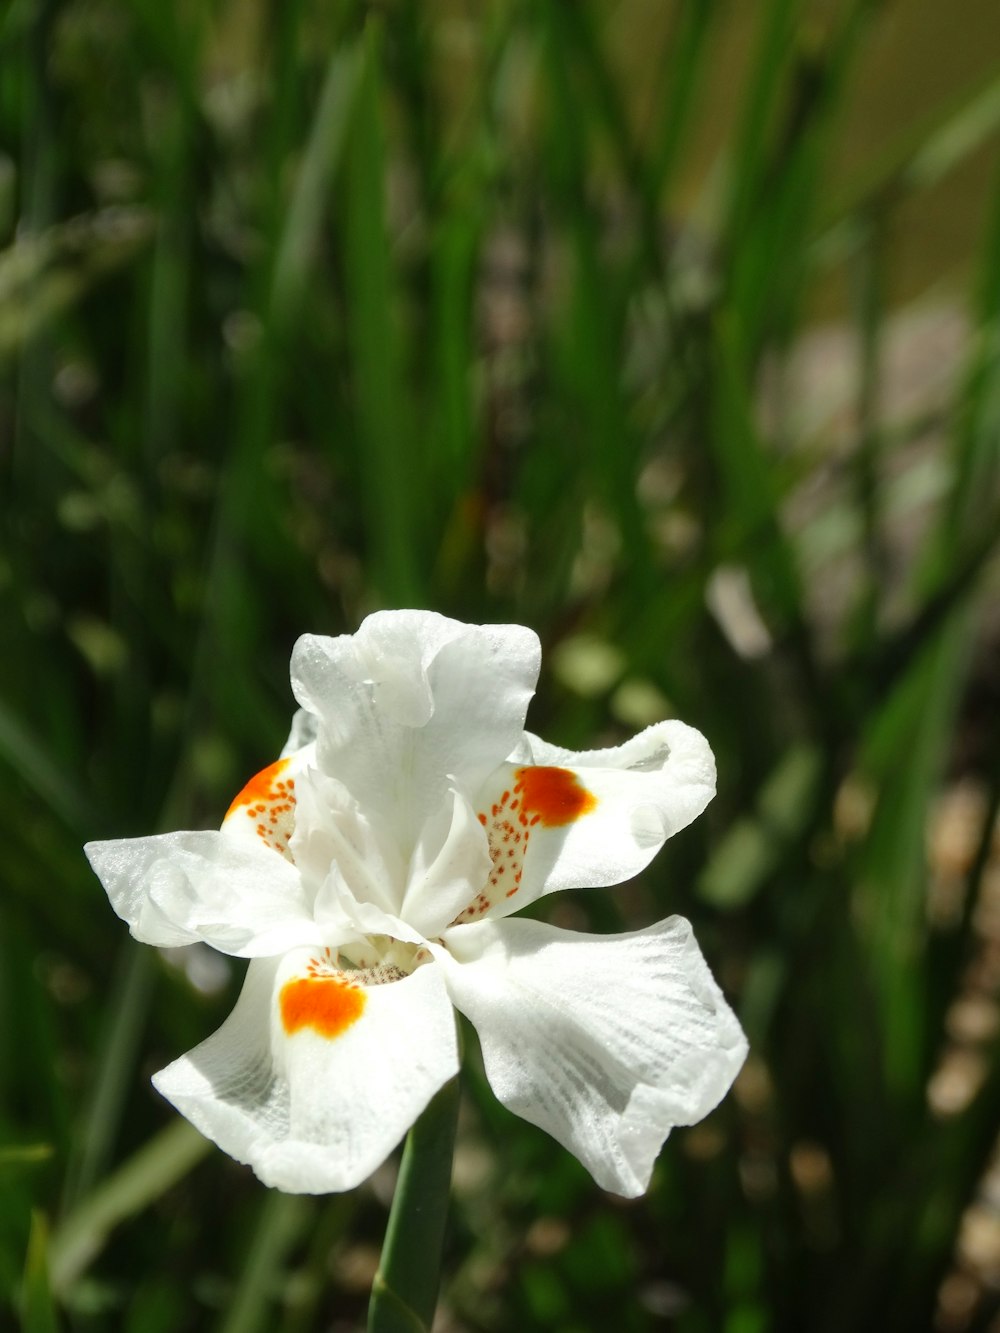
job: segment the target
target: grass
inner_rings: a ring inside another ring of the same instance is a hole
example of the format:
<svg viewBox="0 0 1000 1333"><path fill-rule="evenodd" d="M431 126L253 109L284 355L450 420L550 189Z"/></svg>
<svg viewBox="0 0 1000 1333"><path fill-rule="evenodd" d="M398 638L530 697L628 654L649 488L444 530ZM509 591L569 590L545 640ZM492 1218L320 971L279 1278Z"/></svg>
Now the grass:
<svg viewBox="0 0 1000 1333"><path fill-rule="evenodd" d="M996 699L1000 284L996 27L970 13L949 88L889 143L844 145L890 13L872 0L822 8L781 0L750 8L686 0L664 7L500 0L473 13L455 5L214 5L18 0L0 16L0 142L15 146L0 162L0 825L5 849L0 951L0 1294L28 1330L349 1329L362 1316L385 1219L387 1176L346 1198L283 1201L187 1132L148 1088L148 1075L222 1021L240 978L131 946L79 853L85 838L215 825L230 796L285 739L288 651L300 631L348 631L374 606L423 605L470 620L530 623L547 649L533 729L585 746L675 713L709 735L720 763L718 800L635 887L567 897L560 919L613 930L679 911L690 917L751 1038L752 1059L733 1096L702 1126L673 1136L645 1200L623 1208L599 1193L575 1162L495 1104L471 1060L443 1298L451 1328L650 1330L981 1329L997 1314L988 1194L979 1196L1000 1124L995 816L1000 795ZM958 255L904 229L921 207L975 177L957 203L976 246ZM900 69L920 22L898 16Z"/></svg>

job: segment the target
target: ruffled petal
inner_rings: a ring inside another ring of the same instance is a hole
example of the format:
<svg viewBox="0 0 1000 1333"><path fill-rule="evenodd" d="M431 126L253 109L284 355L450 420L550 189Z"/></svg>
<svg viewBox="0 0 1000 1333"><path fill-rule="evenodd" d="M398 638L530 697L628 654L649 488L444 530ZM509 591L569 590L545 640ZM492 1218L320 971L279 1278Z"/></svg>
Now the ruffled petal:
<svg viewBox="0 0 1000 1333"><path fill-rule="evenodd" d="M220 832L186 832L90 843L84 849L117 914L127 922L135 939L167 948L200 940L233 956L247 957L275 955L293 947L319 941L319 931L308 908L297 869L265 847L246 846Z"/></svg>
<svg viewBox="0 0 1000 1333"><path fill-rule="evenodd" d="M739 1025L711 976L686 921L675 916L645 930L617 936L581 935L529 920L486 921L449 930L435 952L444 967L452 1000L478 1030L488 1079L498 1098L510 1109L546 1131L577 1156L603 1188L631 1198L645 1191L659 1149L673 1126L694 1124L720 1102L742 1064L748 1047Z"/></svg>
<svg viewBox="0 0 1000 1333"><path fill-rule="evenodd" d="M447 927L470 899L488 879L491 869L491 861L485 833L471 806L457 791L451 791L451 800L431 816L421 833L409 869L408 880L399 915L427 938L437 936Z"/></svg>
<svg viewBox="0 0 1000 1333"><path fill-rule="evenodd" d="M387 913L398 913L405 881L404 867L394 842L370 820L343 783L315 769L309 769L300 778L297 786L296 823L288 846L309 893L318 893L334 865L356 899L374 904Z"/></svg>
<svg viewBox="0 0 1000 1333"><path fill-rule="evenodd" d="M489 838L493 869L487 884L459 917L462 921L506 915L557 889L613 885L630 879L646 866L667 839L686 826L705 808L715 792L715 763L707 741L699 732L677 720L654 725L628 742L612 749L574 753L548 744L527 733L510 761L498 768L480 790L475 806Z"/></svg>
<svg viewBox="0 0 1000 1333"><path fill-rule="evenodd" d="M436 1091L458 1071L455 1020L439 967L430 964L390 984L364 985L321 975L318 956L298 953L282 961L253 961L234 1012L212 1037L153 1077L155 1087L204 1134L237 1160L249 1164L263 1183L294 1194L350 1190L368 1177L393 1149Z"/></svg>
<svg viewBox="0 0 1000 1333"><path fill-rule="evenodd" d="M366 618L356 635L330 638L307 635L297 642L292 659L292 685L299 702L320 720L316 759L322 770L341 781L367 813L393 831L403 859L408 861L424 824L453 787L465 793L475 791L518 742L538 672L540 651L536 634L519 626L468 626L427 611L381 612Z"/></svg>

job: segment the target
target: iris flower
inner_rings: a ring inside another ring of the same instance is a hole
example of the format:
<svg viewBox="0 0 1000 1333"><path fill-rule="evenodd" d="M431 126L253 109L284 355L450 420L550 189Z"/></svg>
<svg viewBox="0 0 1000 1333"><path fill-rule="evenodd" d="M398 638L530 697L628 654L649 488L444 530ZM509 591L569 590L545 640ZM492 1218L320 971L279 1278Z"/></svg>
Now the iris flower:
<svg viewBox="0 0 1000 1333"><path fill-rule="evenodd" d="M688 923L677 916L623 935L584 934L511 915L560 889L617 885L640 872L666 840L698 816L715 792L714 757L701 733L678 721L660 722L618 747L571 754L523 730L541 659L537 636L520 626L470 626L425 611L372 614L353 637L301 637L293 652L290 676L299 707L283 755L239 792L219 829L89 843L86 852L116 911L139 941L166 948L201 942L250 962L236 1007L216 1033L154 1076L154 1086L201 1131L271 1187L307 1193L347 1190L372 1174L459 1065L455 1008L476 1027L488 1079L499 1101L574 1152L603 1188L631 1198L647 1188L655 1158L672 1126L698 1122L722 1099L746 1056L745 1037L705 964Z"/></svg>

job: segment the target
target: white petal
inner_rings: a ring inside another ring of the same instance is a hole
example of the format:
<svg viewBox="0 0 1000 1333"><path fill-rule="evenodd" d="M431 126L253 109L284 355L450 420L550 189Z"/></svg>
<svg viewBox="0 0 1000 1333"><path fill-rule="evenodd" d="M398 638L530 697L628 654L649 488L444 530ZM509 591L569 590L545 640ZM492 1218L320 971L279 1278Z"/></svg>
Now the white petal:
<svg viewBox="0 0 1000 1333"><path fill-rule="evenodd" d="M424 936L413 925L375 903L356 896L335 863L315 899L313 910L325 938L343 944L363 941L366 937L383 936L399 941L419 945L426 943Z"/></svg>
<svg viewBox="0 0 1000 1333"><path fill-rule="evenodd" d="M629 880L647 865L666 840L687 825L705 808L715 792L715 763L707 741L698 731L678 721L666 721L651 727L617 748L579 753L566 751L526 734L513 760L497 769L478 794L476 807L487 827L495 870L479 899L470 904L462 919L503 915L520 909L545 894L566 888L608 886Z"/></svg>
<svg viewBox="0 0 1000 1333"><path fill-rule="evenodd" d="M405 876L402 861L392 841L374 826L342 783L314 769L309 769L297 779L296 827L290 839L290 851L308 889L315 895L335 864L354 897L360 901L373 903L387 913L396 913L402 899Z"/></svg>
<svg viewBox="0 0 1000 1333"><path fill-rule="evenodd" d="M280 1015L282 987L297 973L303 960L294 956L279 965L272 961L251 963L241 996L231 1016L212 1037L153 1077L154 1084L197 1128L237 1160L249 1164L264 1183L289 1192L314 1193L348 1190L363 1181L389 1154L438 1089L458 1071L458 1057L454 1016L439 967L428 963L400 982L363 988L363 1011L338 1036L324 1036L307 1025L287 1036Z"/></svg>
<svg viewBox="0 0 1000 1333"><path fill-rule="evenodd" d="M318 719L305 709L300 708L294 713L288 738L281 752L280 758L289 757L311 745L315 742L318 732Z"/></svg>
<svg viewBox="0 0 1000 1333"><path fill-rule="evenodd" d="M539 644L533 632L518 626L468 626L428 612L382 612L367 618L356 635L331 638L304 636L296 645L292 659L292 683L298 701L321 720L316 756L320 768L343 783L364 809L393 831L404 860L411 855L423 824L445 798L451 786L465 793L475 791L518 742L539 667Z"/></svg>
<svg viewBox="0 0 1000 1333"><path fill-rule="evenodd" d="M646 1190L658 1150L673 1126L696 1123L722 1099L744 1060L747 1047L741 1029L708 970L687 922L676 916L647 929L619 936L579 935L529 920L485 921L453 928L443 938L452 958L438 945L433 950L445 967L451 999L478 1029L488 1079L499 1099L513 1111L547 1131L581 1160L601 1187L632 1198Z"/></svg>
<svg viewBox="0 0 1000 1333"><path fill-rule="evenodd" d="M296 784L306 772L313 757L314 746L308 745L283 756L253 776L231 802L222 823L222 828L228 838L234 839L249 847L266 846L291 861L289 846L296 823Z"/></svg>
<svg viewBox="0 0 1000 1333"><path fill-rule="evenodd" d="M408 882L399 915L427 937L437 936L448 926L488 880L491 864L486 834L471 806L457 791L452 791L452 800L431 817L423 829L411 862Z"/></svg>
<svg viewBox="0 0 1000 1333"><path fill-rule="evenodd" d="M292 865L265 847L245 847L222 832L187 832L91 843L84 848L90 863L102 881L117 914L129 924L132 935L144 942L169 947L201 940L226 953L243 957L272 955L319 939L319 931L307 908L299 875Z"/></svg>

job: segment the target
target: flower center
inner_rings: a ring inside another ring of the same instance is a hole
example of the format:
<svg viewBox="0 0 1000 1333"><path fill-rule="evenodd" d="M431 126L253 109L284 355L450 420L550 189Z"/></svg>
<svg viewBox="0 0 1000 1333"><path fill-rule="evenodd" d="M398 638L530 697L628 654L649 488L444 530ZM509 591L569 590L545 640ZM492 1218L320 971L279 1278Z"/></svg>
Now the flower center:
<svg viewBox="0 0 1000 1333"><path fill-rule="evenodd" d="M425 948L383 936L374 936L336 951L326 948L309 957L302 972L290 978L280 989L278 1000L281 1023L288 1036L308 1028L326 1039L337 1038L361 1018L366 1006L368 988L402 981L431 956Z"/></svg>

